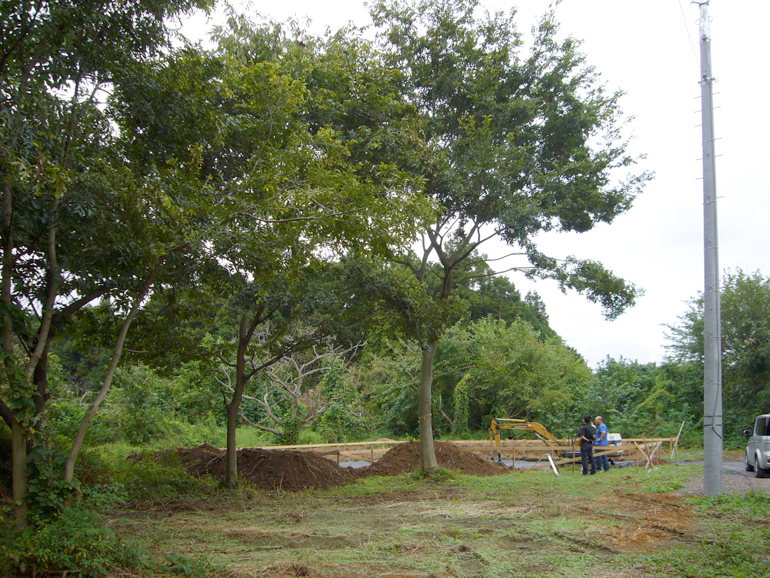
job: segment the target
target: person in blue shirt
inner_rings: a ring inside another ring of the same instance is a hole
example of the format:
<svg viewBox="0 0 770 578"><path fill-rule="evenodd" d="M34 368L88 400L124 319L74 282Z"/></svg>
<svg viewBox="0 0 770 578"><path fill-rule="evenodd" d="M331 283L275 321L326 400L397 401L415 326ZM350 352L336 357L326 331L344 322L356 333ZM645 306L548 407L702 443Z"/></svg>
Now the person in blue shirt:
<svg viewBox="0 0 770 578"><path fill-rule="evenodd" d="M595 421L597 429L594 444L598 453L606 450L609 444L608 433L609 433L608 428L603 422L603 418L600 416L596 416ZM609 471L610 467L609 458L606 453L602 455L596 455L597 469L600 470Z"/></svg>

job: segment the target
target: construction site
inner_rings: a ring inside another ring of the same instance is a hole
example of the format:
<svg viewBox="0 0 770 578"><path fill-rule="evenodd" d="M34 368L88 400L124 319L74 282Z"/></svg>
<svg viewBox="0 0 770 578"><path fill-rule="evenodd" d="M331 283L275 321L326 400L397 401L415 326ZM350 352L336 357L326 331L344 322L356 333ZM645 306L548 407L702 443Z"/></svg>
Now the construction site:
<svg viewBox="0 0 770 578"><path fill-rule="evenodd" d="M377 475L393 476L418 471L421 466L419 440L378 439L374 441L331 444L315 444L245 448L238 450L238 476L261 489L296 491L310 488L321 489L350 483L362 477ZM581 458L579 445L575 439L557 439L540 424L523 420L492 420L488 440L466 440L440 441L433 443L439 468L475 475L525 474L530 471L548 469L558 476L563 468L580 469ZM664 453L670 460L675 456L678 438L638 438L622 440L618 434L608 447L595 447L594 455L608 454L613 466L647 469L662 461ZM209 475L216 479L225 479L225 450L207 444L196 447L158 452L153 457L160 462L178 460L194 477ZM501 429L531 433L538 439L501 439ZM147 459L145 455L134 455L133 460Z"/></svg>

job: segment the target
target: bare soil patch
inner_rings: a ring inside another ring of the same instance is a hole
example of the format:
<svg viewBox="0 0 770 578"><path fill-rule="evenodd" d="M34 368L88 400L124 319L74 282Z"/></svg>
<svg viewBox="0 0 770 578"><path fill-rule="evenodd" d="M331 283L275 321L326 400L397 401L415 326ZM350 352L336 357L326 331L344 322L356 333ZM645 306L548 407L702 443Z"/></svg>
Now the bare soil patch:
<svg viewBox="0 0 770 578"><path fill-rule="evenodd" d="M691 506L685 504L684 497L670 494L617 494L597 500L595 507L599 509L607 508L612 513L606 516L608 520L623 518L623 524L619 523L611 532L604 536L605 543L614 550L629 552L640 552L653 550L662 543L668 543L689 537L693 531L694 518ZM625 523L629 520L634 520L633 524Z"/></svg>

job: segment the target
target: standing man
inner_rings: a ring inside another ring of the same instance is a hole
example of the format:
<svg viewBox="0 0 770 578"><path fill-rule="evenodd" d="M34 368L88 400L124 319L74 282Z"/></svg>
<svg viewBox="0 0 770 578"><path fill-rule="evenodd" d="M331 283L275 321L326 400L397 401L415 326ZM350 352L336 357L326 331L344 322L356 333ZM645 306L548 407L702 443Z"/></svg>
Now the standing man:
<svg viewBox="0 0 770 578"><path fill-rule="evenodd" d="M600 416L596 416L595 420L597 427L595 441L594 445L598 451L607 450L609 442L608 437L608 427L603 422L603 418ZM608 453L604 453L596 456L597 468L599 470L609 471L610 466Z"/></svg>
<svg viewBox="0 0 770 578"><path fill-rule="evenodd" d="M595 428L591 425L591 415L585 415L583 418L583 423L578 433L580 444L582 467L582 475L589 475L589 462L590 464L590 475L596 474L596 464L593 455L593 445L595 434Z"/></svg>

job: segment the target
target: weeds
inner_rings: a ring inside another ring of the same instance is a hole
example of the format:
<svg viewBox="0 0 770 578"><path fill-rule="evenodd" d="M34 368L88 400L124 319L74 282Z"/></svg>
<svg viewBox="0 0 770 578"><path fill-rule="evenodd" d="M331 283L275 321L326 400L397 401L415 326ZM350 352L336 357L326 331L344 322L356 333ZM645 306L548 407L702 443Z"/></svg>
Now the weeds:
<svg viewBox="0 0 770 578"><path fill-rule="evenodd" d="M104 576L111 567L132 568L146 568L147 562L137 545L118 537L106 524L102 516L82 508L70 508L64 510L56 519L12 535L1 548L0 568L5 576L21 574L43 575L60 573L87 578Z"/></svg>
<svg viewBox="0 0 770 578"><path fill-rule="evenodd" d="M748 517L754 517L764 519L770 518L770 495L765 492L752 489L743 494L722 495L711 497L694 497L689 499L689 502L699 507L702 511L712 513L716 512L720 514L737 514Z"/></svg>
<svg viewBox="0 0 770 578"><path fill-rule="evenodd" d="M409 475L413 480L439 484L438 483L446 483L454 477L454 473L445 469L440 468L433 472L429 472L422 470L420 470Z"/></svg>
<svg viewBox="0 0 770 578"><path fill-rule="evenodd" d="M698 531L693 533L696 546L681 547L653 554L646 559L653 566L667 570L668 575L690 578L726 576L738 578L749 578L770 576L767 566L767 549L770 544L770 530L765 523L770 513L770 495L763 491L750 490L743 494L733 494L710 497L697 496L688 499L687 503L694 506L699 515Z"/></svg>

